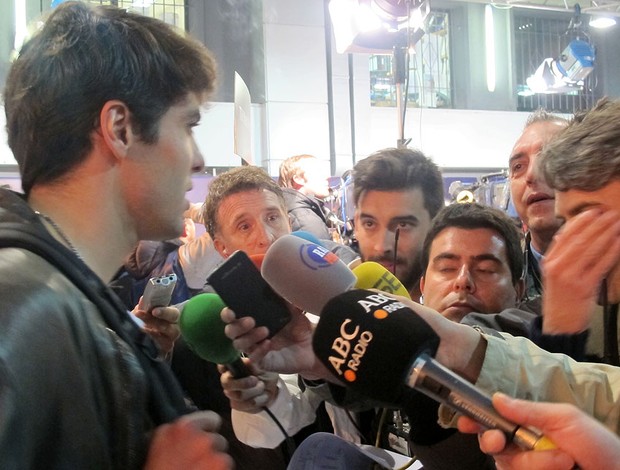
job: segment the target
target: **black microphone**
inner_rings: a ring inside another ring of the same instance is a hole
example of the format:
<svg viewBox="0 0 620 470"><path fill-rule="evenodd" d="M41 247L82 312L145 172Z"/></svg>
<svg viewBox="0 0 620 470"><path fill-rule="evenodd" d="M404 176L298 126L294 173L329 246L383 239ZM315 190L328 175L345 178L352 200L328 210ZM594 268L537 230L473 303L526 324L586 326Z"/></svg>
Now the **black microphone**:
<svg viewBox="0 0 620 470"><path fill-rule="evenodd" d="M236 379L250 376L251 372L241 358L239 352L233 347L232 342L224 333L226 324L221 320L220 312L226 306L222 300L217 294L209 293L204 293L195 296L185 303L179 321L179 325L182 336L189 348L202 359L218 364L224 364Z"/></svg>
<svg viewBox="0 0 620 470"><path fill-rule="evenodd" d="M313 337L313 346L315 353L328 370L347 386L369 397L388 404L400 404L406 389L405 380L416 357L425 352L434 356L439 344L439 337L427 323L416 313L401 302L383 294L362 289L355 289L336 296L325 305Z"/></svg>
<svg viewBox="0 0 620 470"><path fill-rule="evenodd" d="M322 313L313 338L313 347L316 355L327 368L347 386L370 398L394 405L401 406L415 389L490 428L502 430L510 440L526 450L540 450L554 448L553 444L545 436L511 422L497 413L493 407L491 398L469 382L432 359L439 345L439 337L425 321L404 304L385 295L362 290L355 290L341 294L327 303Z"/></svg>

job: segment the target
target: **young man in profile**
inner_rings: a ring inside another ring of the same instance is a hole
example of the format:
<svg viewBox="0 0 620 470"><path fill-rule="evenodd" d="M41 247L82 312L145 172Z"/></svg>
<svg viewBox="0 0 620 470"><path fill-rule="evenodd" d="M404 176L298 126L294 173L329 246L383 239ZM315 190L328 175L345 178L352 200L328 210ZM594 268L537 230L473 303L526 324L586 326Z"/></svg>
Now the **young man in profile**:
<svg viewBox="0 0 620 470"><path fill-rule="evenodd" d="M191 133L215 80L215 64L208 51L197 42L180 36L161 21L110 7L94 7L76 1L58 6L38 32L25 45L11 67L4 92L8 140L19 166L24 194L0 191L0 346L0 468L231 468L231 458L223 452L226 442L215 432L220 418L212 413L190 414L180 389L154 342L130 319L130 315L106 285L138 240L166 240L182 234L184 212L189 206L184 193L191 188L191 174L202 170L204 162ZM155 310L147 323L161 329L177 327Z"/></svg>

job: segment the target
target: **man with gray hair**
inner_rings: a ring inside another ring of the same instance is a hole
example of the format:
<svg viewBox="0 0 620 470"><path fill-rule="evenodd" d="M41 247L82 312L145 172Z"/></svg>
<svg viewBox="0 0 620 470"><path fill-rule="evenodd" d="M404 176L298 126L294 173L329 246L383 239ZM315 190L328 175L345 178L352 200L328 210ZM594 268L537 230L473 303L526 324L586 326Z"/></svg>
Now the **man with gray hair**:
<svg viewBox="0 0 620 470"><path fill-rule="evenodd" d="M540 108L528 117L523 131L513 147L508 161L511 199L526 232L524 259L525 264L526 298L536 298L542 294L542 278L539 265L554 235L563 222L555 216L554 210L555 194L537 169L537 162L542 149L564 129L569 121Z"/></svg>

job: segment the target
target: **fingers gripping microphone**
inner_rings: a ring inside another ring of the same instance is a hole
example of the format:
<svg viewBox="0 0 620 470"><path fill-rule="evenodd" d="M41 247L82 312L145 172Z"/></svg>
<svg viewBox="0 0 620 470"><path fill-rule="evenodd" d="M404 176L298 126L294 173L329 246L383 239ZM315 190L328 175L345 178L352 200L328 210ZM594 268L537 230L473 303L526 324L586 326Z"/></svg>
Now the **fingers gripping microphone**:
<svg viewBox="0 0 620 470"><path fill-rule="evenodd" d="M335 296L352 288L356 281L355 276L339 258L324 247L293 235L285 235L274 242L268 249L262 264L261 273L263 277L278 294L297 307L311 313L319 314L327 301Z"/></svg>
<svg viewBox="0 0 620 470"><path fill-rule="evenodd" d="M224 334L225 323L221 320L220 312L226 306L217 294L205 293L193 297L185 304L179 320L179 326L183 337L189 348L202 359L218 364L224 364L236 379L252 375L241 359L240 354L233 346L231 340Z"/></svg>
<svg viewBox="0 0 620 470"><path fill-rule="evenodd" d="M412 310L399 301L380 293L360 289L347 292L332 299L325 306L313 337L313 347L316 355L327 368L348 387L352 388L369 397L390 404L399 404L406 390L406 378L415 359L424 352L434 356L439 344L439 337L427 323Z"/></svg>
<svg viewBox="0 0 620 470"><path fill-rule="evenodd" d="M182 336L190 349L204 360L218 364L224 364L236 380L253 375L241 358L239 352L233 347L232 342L224 333L225 323L221 320L220 311L226 306L218 294L204 293L191 298L184 306L179 322ZM294 444L281 424L267 407L262 408L276 424L285 437L290 453L294 448Z"/></svg>
<svg viewBox="0 0 620 470"><path fill-rule="evenodd" d="M356 266L352 271L357 278L355 288L366 289L377 289L389 293L402 296L411 299L408 291L396 276L395 276L384 267L378 263L370 261L366 261Z"/></svg>

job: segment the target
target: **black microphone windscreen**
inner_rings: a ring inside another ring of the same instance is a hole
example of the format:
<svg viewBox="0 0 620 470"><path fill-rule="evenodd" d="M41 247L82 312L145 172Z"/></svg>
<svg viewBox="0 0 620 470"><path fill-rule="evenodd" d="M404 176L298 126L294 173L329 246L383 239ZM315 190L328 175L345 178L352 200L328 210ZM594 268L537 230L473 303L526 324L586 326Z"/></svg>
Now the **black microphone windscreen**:
<svg viewBox="0 0 620 470"><path fill-rule="evenodd" d="M320 361L345 385L368 397L385 403L398 405L407 391L406 378L415 359L423 352L433 356L439 346L439 337L429 325L414 311L399 301L383 294L361 289L356 289L340 295L330 300L323 310L313 338L313 348Z"/></svg>

